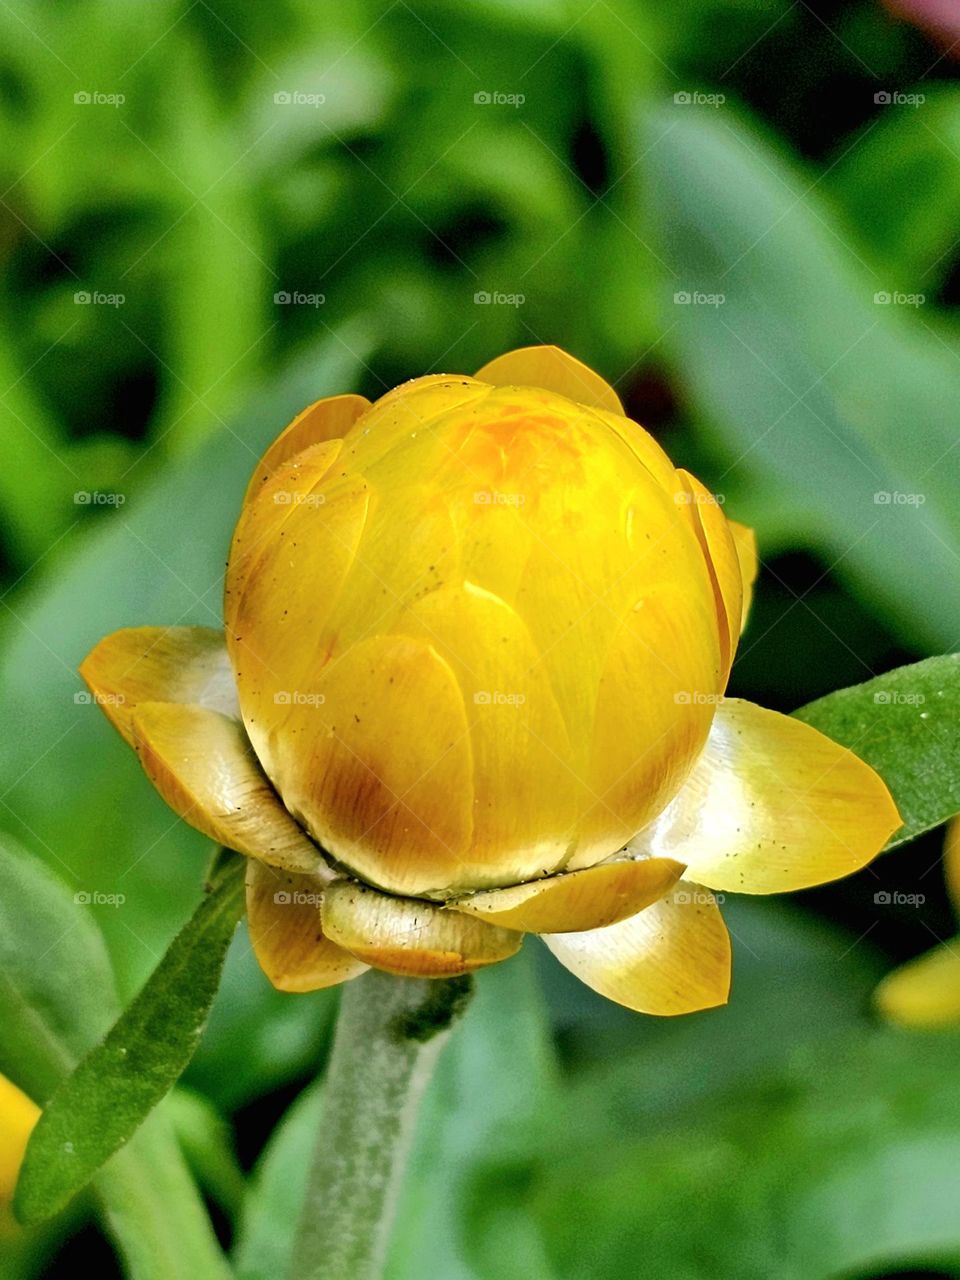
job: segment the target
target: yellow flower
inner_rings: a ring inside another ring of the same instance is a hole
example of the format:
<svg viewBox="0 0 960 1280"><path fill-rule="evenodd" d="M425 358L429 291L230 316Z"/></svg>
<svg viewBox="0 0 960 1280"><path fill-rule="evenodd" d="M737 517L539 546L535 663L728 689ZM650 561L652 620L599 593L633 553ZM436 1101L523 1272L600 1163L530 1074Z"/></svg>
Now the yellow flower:
<svg viewBox="0 0 960 1280"><path fill-rule="evenodd" d="M96 647L82 669L101 706L137 750L147 774L178 814L214 839L249 856L248 913L253 944L264 970L281 989L306 990L339 982L371 965L402 974L449 976L506 958L531 931L590 986L631 1009L675 1014L724 1002L729 988L730 944L711 889L767 893L804 887L856 871L881 848L900 818L880 777L854 755L798 721L723 696L756 569L755 541L691 475L677 469L596 374L554 347L511 351L471 376L429 376L402 385L372 404L351 394L321 401L304 411L270 447L251 480L230 553L225 594L226 637L201 627L118 631Z"/></svg>
<svg viewBox="0 0 960 1280"><path fill-rule="evenodd" d="M40 1114L40 1108L25 1094L5 1076L0 1075L0 1236L14 1227L10 1206L29 1137Z"/></svg>
<svg viewBox="0 0 960 1280"><path fill-rule="evenodd" d="M879 985L876 992L877 1007L886 1019L904 1027L928 1028L960 1025L960 936L956 936L910 961L888 974ZM948 824L944 848L944 868L947 890L958 916L960 916L960 816Z"/></svg>

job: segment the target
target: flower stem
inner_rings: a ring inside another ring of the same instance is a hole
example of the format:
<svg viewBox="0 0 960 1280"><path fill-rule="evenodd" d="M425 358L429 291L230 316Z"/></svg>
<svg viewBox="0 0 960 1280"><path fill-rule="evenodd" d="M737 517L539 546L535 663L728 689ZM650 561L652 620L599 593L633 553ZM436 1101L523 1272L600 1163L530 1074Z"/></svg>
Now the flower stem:
<svg viewBox="0 0 960 1280"><path fill-rule="evenodd" d="M378 1280L382 1273L390 1230L418 1107L449 1028L465 1007L472 990L471 978L427 980L399 977L373 970L345 985L324 1094L321 1126L294 1250L291 1276L299 1280Z"/></svg>

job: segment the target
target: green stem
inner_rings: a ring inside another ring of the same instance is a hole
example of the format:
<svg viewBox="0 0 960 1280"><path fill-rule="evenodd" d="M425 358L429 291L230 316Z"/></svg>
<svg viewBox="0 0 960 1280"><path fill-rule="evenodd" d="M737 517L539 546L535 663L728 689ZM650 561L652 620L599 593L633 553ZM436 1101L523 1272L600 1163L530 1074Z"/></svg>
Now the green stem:
<svg viewBox="0 0 960 1280"><path fill-rule="evenodd" d="M334 1044L325 1086L322 1122L294 1252L291 1276L298 1280L380 1280L397 1198L413 1132L417 1110L448 1030L471 996L470 978L435 980L400 978L373 969L344 987Z"/></svg>

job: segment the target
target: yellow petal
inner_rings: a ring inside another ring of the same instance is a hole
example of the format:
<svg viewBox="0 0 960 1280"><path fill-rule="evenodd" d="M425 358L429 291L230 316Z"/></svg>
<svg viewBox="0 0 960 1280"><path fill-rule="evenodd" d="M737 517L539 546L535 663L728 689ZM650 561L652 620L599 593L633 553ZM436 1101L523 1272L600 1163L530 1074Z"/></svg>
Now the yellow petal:
<svg viewBox="0 0 960 1280"><path fill-rule="evenodd" d="M138 707L132 721L134 743L145 771L164 799L178 815L208 837L235 851L293 871L322 874L324 865L318 851L282 805L257 762L240 723L214 711L196 705L146 702Z"/></svg>
<svg viewBox="0 0 960 1280"><path fill-rule="evenodd" d="M724 684L732 662L740 632L743 613L743 592L740 563L737 547L720 504L699 480L686 471L680 470L686 494L676 496L687 499L683 504L689 513L694 531L700 542L710 575L716 601Z"/></svg>
<svg viewBox="0 0 960 1280"><path fill-rule="evenodd" d="M280 870L252 859L247 863L246 886L247 917L251 943L259 964L274 987L287 992L306 992L336 985L357 976L369 968L324 936L321 925L320 905L324 886L324 879Z"/></svg>
<svg viewBox="0 0 960 1280"><path fill-rule="evenodd" d="M565 967L600 994L638 1012L671 1016L725 1004L729 994L731 958L729 937L713 895L694 884L680 880L678 887L664 898L620 923L586 932L544 935L544 942Z"/></svg>
<svg viewBox="0 0 960 1280"><path fill-rule="evenodd" d="M585 364L556 346L544 345L516 349L500 356L484 365L475 375L478 380L498 386L518 386L541 387L585 405L589 405L617 414L623 414L623 407L619 398L611 386Z"/></svg>
<svg viewBox="0 0 960 1280"><path fill-rule="evenodd" d="M453 672L465 703L472 763L472 841L461 861L460 875L450 874L439 886L458 891L520 882L558 869L573 839L576 825L577 777L572 767L571 746L546 665L518 613L500 597L469 582L464 586L444 586L418 600L400 619L404 630L432 646ZM427 735L442 747L428 719L420 718Z"/></svg>
<svg viewBox="0 0 960 1280"><path fill-rule="evenodd" d="M365 481L350 474L329 474L343 444L338 440L312 446L283 465L244 509L234 535L227 572L224 605L228 647L235 675L244 722L255 751L276 784L271 762L277 706L283 709L315 693L315 676L334 656L326 622L355 558L367 516L369 493Z"/></svg>
<svg viewBox="0 0 960 1280"><path fill-rule="evenodd" d="M960 915L960 817L953 819L948 823L945 836L943 856L945 878L947 891L956 912Z"/></svg>
<svg viewBox="0 0 960 1280"><path fill-rule="evenodd" d="M960 938L937 947L909 962L887 975L877 988L875 999L881 1014L890 1021L903 1026L917 1028L945 1027L960 1024Z"/></svg>
<svg viewBox="0 0 960 1280"><path fill-rule="evenodd" d="M726 699L718 706L706 747L682 789L664 812L631 843L631 848L647 855L670 856L686 864L698 881L716 889L753 893L790 891L824 883L858 870L877 854L902 822L887 788L877 773L850 751L800 721L737 699Z"/></svg>
<svg viewBox="0 0 960 1280"><path fill-rule="evenodd" d="M467 973L507 958L520 948L523 934L509 931L420 900L388 896L349 880L339 880L330 885L323 894L322 921L325 934L360 960L379 969L405 976L444 977Z"/></svg>
<svg viewBox="0 0 960 1280"><path fill-rule="evenodd" d="M80 666L80 672L90 689L94 699L127 741L132 744L131 719L138 704L144 702L195 703L232 716L239 716L236 690L223 632L203 627L140 627L116 631L99 642Z"/></svg>
<svg viewBox="0 0 960 1280"><path fill-rule="evenodd" d="M9 1202L12 1198L29 1137L40 1115L40 1108L24 1093L5 1076L0 1075L0 1203Z"/></svg>
<svg viewBox="0 0 960 1280"><path fill-rule="evenodd" d="M451 902L449 907L506 928L538 933L585 931L604 927L630 917L664 896L680 878L685 868L670 859L650 859L613 861L571 873L563 873L536 881L501 889L477 893Z"/></svg>
<svg viewBox="0 0 960 1280"><path fill-rule="evenodd" d="M465 408L487 397L491 389L489 384L461 375L439 374L416 378L399 385L377 400L349 434L346 451L357 466L367 469L376 463L396 445L420 437L439 417L459 408Z"/></svg>
<svg viewBox="0 0 960 1280"><path fill-rule="evenodd" d="M317 680L318 703L291 706L273 756L273 768L287 805L336 859L361 877L393 892L426 893L461 881L472 828L472 787L469 730L462 694L447 663L427 642L407 636L377 636L354 646Z"/></svg>
<svg viewBox="0 0 960 1280"><path fill-rule="evenodd" d="M249 483L244 501L249 501L280 466L310 446L343 437L354 423L370 406L370 401L359 395L348 394L321 399L300 413L272 443L262 457Z"/></svg>
<svg viewBox="0 0 960 1280"><path fill-rule="evenodd" d="M746 624L752 599L754 585L758 571L758 553L755 533L753 529L734 520L728 520L728 526L734 541L740 564L743 598L740 630L742 631Z"/></svg>

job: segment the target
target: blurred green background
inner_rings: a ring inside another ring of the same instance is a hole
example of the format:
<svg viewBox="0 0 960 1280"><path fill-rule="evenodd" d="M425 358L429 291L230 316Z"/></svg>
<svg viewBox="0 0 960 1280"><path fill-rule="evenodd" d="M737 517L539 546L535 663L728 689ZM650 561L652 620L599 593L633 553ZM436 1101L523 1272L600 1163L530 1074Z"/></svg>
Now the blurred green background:
<svg viewBox="0 0 960 1280"><path fill-rule="evenodd" d="M731 691L784 710L907 661L956 648L960 633L960 88L946 28L937 37L870 0L675 0L669 7L633 0L419 0L339 5L231 0L10 0L0 5L0 825L76 892L123 896L123 904L75 907L104 937L123 996L136 990L201 892L205 842L169 813L85 693L75 667L99 636L126 624L219 623L224 553L246 479L262 447L312 398L353 389L375 397L400 380L431 371L470 371L509 346L555 341L597 368L673 456L723 497L728 512L758 529L763 568ZM634 1277L854 1280L890 1275L960 1276L960 1041L881 1029L870 1012L870 990L885 969L953 934L934 833L845 883L788 900L727 902L736 955L731 1007L668 1023L631 1015L591 995L529 945L524 956L480 977L480 997L430 1092L392 1252L390 1280ZM274 1275L294 1209L315 1098L300 1093L325 1056L337 996L280 996L268 990L239 937L201 1051L171 1112L184 1149L242 1277ZM66 1229L6 1249L9 1276L123 1273L110 1241L80 1212ZM52 970L72 964L68 939L37 959Z"/></svg>

